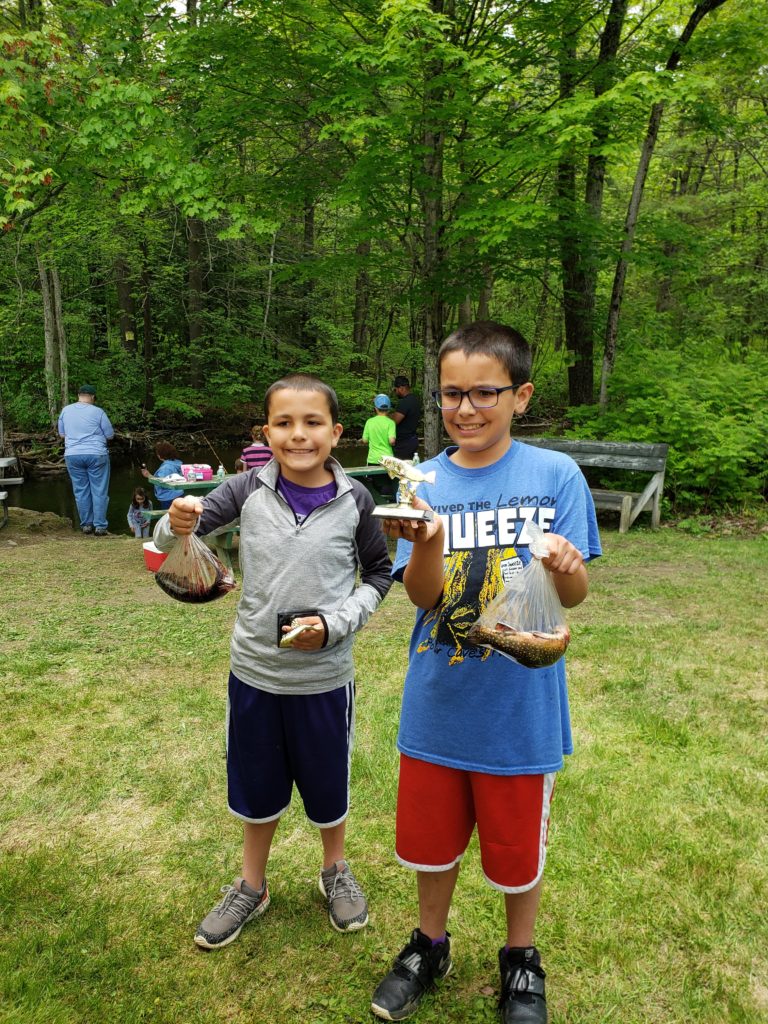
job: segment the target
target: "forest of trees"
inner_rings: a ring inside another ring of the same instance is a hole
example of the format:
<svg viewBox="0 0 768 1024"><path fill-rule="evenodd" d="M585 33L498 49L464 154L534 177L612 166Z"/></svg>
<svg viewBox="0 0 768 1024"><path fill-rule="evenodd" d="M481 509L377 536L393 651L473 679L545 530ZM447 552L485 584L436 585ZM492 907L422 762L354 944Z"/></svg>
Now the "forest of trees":
<svg viewBox="0 0 768 1024"><path fill-rule="evenodd" d="M488 316L517 326L535 346L535 416L563 418L581 436L671 442L671 498L682 505L742 504L765 496L768 422L768 0L338 0L0 0L0 396L6 429L45 430L82 380L93 384L115 424L203 421L259 401L267 384L288 369L312 369L338 388L347 427L361 424L375 392L389 389L393 373L408 373L424 394L436 385L435 350L456 324ZM425 451L441 444L438 412L425 403Z"/></svg>

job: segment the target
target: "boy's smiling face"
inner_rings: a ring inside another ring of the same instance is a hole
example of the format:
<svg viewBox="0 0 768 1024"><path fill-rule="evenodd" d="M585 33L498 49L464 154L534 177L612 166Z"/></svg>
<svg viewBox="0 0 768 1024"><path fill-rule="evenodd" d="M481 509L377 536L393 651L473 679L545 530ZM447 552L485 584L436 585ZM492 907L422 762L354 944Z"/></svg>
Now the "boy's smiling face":
<svg viewBox="0 0 768 1024"><path fill-rule="evenodd" d="M501 388L514 384L519 385L515 391L506 391L498 395L498 404L490 408L475 409L465 394L458 409L441 411L447 433L460 449L450 458L458 465L469 469L490 465L503 456L511 444L510 427L513 416L524 413L533 392L533 383L512 381L505 366L495 357L477 353L468 355L461 351L452 351L445 354L440 365L440 387L467 391L473 388Z"/></svg>
<svg viewBox="0 0 768 1024"><path fill-rule="evenodd" d="M326 395L319 391L284 389L276 390L270 399L268 422L262 429L285 478L291 482L307 487L318 487L330 481L330 473L323 465L333 449L337 444L343 429L342 425L333 421Z"/></svg>

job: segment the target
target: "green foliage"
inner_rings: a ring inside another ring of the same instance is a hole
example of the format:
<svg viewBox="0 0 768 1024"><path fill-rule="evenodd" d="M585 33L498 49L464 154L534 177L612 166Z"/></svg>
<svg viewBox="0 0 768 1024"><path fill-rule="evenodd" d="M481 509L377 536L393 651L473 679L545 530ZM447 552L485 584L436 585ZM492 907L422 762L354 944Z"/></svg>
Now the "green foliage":
<svg viewBox="0 0 768 1024"><path fill-rule="evenodd" d="M670 444L664 495L679 509L705 510L762 501L768 482L768 408L765 382L768 377L768 355L752 353L742 360L732 358L715 345L691 344L681 349L661 348L643 349L638 345L623 354L611 379L609 410L602 417L594 406L572 409L573 436L616 440Z"/></svg>

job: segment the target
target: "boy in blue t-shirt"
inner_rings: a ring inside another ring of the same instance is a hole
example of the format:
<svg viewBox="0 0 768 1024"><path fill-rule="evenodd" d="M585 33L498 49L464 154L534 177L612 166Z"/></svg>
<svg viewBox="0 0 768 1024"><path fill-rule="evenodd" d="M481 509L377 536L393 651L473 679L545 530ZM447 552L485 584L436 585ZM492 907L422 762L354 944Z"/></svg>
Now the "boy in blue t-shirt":
<svg viewBox="0 0 768 1024"><path fill-rule="evenodd" d="M575 462L562 453L527 446L510 438L510 421L525 411L533 392L530 347L517 331L492 322L478 322L456 330L439 351L440 389L434 393L447 433L456 444L419 468L435 471L435 484L421 485L415 507L435 509L434 521L385 520L384 530L399 543L392 575L402 580L418 611L411 641L398 740L400 759L396 847L398 861L417 871L420 924L373 995L372 1012L388 1021L410 1017L428 990L452 968L447 920L461 859L477 824L483 871L490 885L504 894L508 938L499 953L501 976L500 1010L503 1024L546 1024L545 975L533 938L545 858L550 804L556 773L572 749L564 659L547 668L528 669L487 648L468 645L465 635L481 612L530 559L527 523L536 522L546 533L550 554L545 560L564 608L576 606L588 595L586 561L601 554L594 507L586 481Z"/></svg>

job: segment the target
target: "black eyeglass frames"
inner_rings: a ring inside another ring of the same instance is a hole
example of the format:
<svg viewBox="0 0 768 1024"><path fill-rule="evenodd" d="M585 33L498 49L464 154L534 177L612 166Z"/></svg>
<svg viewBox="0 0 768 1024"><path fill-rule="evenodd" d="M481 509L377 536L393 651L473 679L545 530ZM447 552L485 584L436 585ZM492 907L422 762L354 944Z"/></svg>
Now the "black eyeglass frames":
<svg viewBox="0 0 768 1024"><path fill-rule="evenodd" d="M498 396L505 391L518 389L518 385L510 385L499 388L491 387L477 387L466 390L447 388L430 392L440 410L454 410L459 408L465 396L474 409L482 409L495 407L498 403Z"/></svg>

